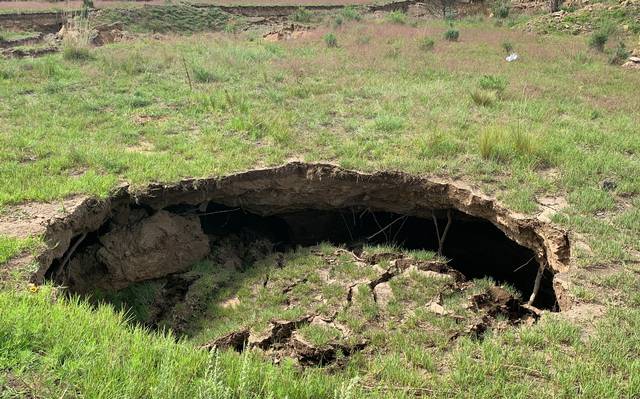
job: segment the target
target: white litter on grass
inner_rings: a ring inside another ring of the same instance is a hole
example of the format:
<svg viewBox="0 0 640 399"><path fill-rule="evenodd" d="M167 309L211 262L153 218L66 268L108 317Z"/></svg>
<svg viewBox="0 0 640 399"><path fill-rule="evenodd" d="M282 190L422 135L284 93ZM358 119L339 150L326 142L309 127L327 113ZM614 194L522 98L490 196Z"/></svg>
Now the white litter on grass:
<svg viewBox="0 0 640 399"><path fill-rule="evenodd" d="M506 61L508 62L512 62L518 59L518 55L517 53L513 53L506 57Z"/></svg>

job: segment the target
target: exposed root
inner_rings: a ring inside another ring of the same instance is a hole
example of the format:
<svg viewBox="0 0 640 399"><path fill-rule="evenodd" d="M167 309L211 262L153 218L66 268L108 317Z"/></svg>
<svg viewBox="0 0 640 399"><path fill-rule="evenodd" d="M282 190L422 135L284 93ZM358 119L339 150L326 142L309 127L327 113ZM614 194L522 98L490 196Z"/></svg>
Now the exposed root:
<svg viewBox="0 0 640 399"><path fill-rule="evenodd" d="M540 286L545 267L544 263L541 263L538 270L534 283L534 287L531 295L527 304L531 305L534 303L537 296L540 290Z"/></svg>

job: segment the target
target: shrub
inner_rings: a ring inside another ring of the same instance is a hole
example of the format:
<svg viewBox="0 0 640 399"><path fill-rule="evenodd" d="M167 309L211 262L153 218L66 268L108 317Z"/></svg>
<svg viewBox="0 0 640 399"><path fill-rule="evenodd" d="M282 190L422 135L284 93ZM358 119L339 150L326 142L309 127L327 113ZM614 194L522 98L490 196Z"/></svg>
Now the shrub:
<svg viewBox="0 0 640 399"><path fill-rule="evenodd" d="M507 83L506 79L498 76L490 75L485 75L480 78L479 85L481 89L488 90L492 90L501 93L506 89Z"/></svg>
<svg viewBox="0 0 640 399"><path fill-rule="evenodd" d="M348 6L342 9L341 13L342 17L347 20L353 20L357 21L361 20L361 16L357 9L352 6Z"/></svg>
<svg viewBox="0 0 640 399"><path fill-rule="evenodd" d="M504 19L508 17L510 12L510 8L509 4L505 1L499 1L494 4L493 11L493 13L496 18Z"/></svg>
<svg viewBox="0 0 640 399"><path fill-rule="evenodd" d="M451 28L444 33L444 38L449 41L457 41L459 38L459 32L457 29Z"/></svg>
<svg viewBox="0 0 640 399"><path fill-rule="evenodd" d="M406 14L400 11L392 11L394 12L390 12L387 16L387 20L391 23L398 24L406 24L407 21Z"/></svg>
<svg viewBox="0 0 640 399"><path fill-rule="evenodd" d="M424 51L431 51L434 47L435 43L433 39L429 37L423 37L419 39L418 40L418 48Z"/></svg>
<svg viewBox="0 0 640 399"><path fill-rule="evenodd" d="M481 106L490 106L494 104L497 100L497 96L496 92L492 91L482 90L473 90L470 95L475 104Z"/></svg>
<svg viewBox="0 0 640 399"><path fill-rule="evenodd" d="M588 43L589 47L590 47L598 51L603 51L604 47L608 40L608 33L603 30L599 30L592 33L589 39Z"/></svg>
<svg viewBox="0 0 640 399"><path fill-rule="evenodd" d="M511 54L513 51L513 46L510 42L506 41L502 43L502 46L505 51L507 54Z"/></svg>
<svg viewBox="0 0 640 399"><path fill-rule="evenodd" d="M334 27L338 28L338 27L342 26L343 22L343 20L341 16L337 16L334 20Z"/></svg>
<svg viewBox="0 0 640 399"><path fill-rule="evenodd" d="M624 42L620 41L616 47L611 53L609 57L609 63L613 65L620 65L629 57L630 53L626 48Z"/></svg>
<svg viewBox="0 0 640 399"><path fill-rule="evenodd" d="M338 47L337 37L332 33L327 33L324 37L325 45L326 43L327 47L333 48Z"/></svg>
<svg viewBox="0 0 640 399"><path fill-rule="evenodd" d="M308 23L311 22L312 17L312 13L305 8L304 7L300 7L293 13L291 18L296 22L304 23Z"/></svg>

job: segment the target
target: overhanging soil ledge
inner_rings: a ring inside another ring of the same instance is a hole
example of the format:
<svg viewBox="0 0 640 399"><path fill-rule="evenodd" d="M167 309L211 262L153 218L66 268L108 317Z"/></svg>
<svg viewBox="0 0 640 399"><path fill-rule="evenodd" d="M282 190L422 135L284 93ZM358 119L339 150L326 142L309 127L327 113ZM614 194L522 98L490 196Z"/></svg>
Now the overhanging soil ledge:
<svg viewBox="0 0 640 399"><path fill-rule="evenodd" d="M553 225L511 212L492 199L467 188L450 182L413 176L399 172L361 173L326 164L308 164L295 162L279 167L255 170L222 177L184 180L174 184L152 184L142 191L121 187L105 200L87 199L66 216L52 220L47 226L45 237L49 249L38 256L39 268L31 280L38 284L50 279L75 289L70 265L83 265L82 257L99 258L100 269L99 279L80 279L82 283L110 280L115 289L137 281L171 275L208 254L208 230L228 224L259 227L281 235L293 245L309 245L322 240L348 244L359 239L386 240L405 246L436 249L446 225L451 224L450 234L443 246L443 256L452 259L453 267L472 277L487 275L515 285L527 296L534 290L534 281L541 264L544 270L542 288L547 298L542 308L564 310L570 305L553 284L554 275L568 270L570 255L568 235ZM147 253L149 248L169 246L181 249L167 258L167 252ZM130 260L138 256L137 269L127 269ZM134 242L135 248L119 247L119 241ZM77 291L87 290L78 284Z"/></svg>

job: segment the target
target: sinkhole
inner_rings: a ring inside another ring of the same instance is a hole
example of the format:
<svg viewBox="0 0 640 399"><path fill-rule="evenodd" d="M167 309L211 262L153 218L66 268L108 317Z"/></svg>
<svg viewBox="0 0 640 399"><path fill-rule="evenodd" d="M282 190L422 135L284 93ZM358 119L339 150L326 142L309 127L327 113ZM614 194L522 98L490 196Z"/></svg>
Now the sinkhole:
<svg viewBox="0 0 640 399"><path fill-rule="evenodd" d="M330 242L359 259L366 247L385 245L398 252L420 250L436 252L446 265L469 280L488 277L517 291L522 305L533 297L531 304L534 308L554 311L563 310L554 286L554 274L567 270L570 254L567 234L552 225L508 211L493 200L450 182L436 181L394 172L367 174L347 170L331 165L293 163L281 167L251 171L219 178L186 180L172 185L152 185L141 191L122 188L105 200L88 200L63 219L50 223L46 238L52 248L40 257L41 268L33 277L34 282L49 280L66 287L71 292L90 295L98 290L118 291L141 282L163 279L166 283L167 302L183 301L191 283L183 274L196 262L212 258L241 275L256 261L275 254L287 254L299 248ZM223 253L221 242L231 242L243 251L242 255ZM169 305L162 312L172 311Z"/></svg>

